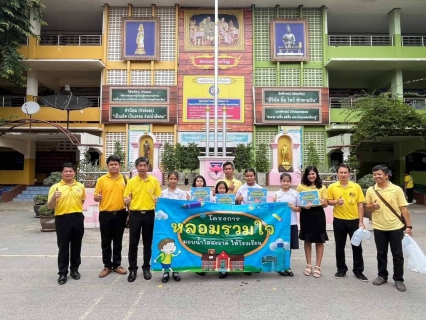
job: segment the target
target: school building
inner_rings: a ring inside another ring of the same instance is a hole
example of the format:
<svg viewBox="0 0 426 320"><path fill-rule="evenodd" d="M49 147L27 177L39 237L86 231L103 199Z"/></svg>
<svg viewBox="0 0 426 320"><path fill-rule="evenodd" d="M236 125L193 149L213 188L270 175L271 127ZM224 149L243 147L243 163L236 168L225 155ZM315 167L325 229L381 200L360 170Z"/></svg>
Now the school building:
<svg viewBox="0 0 426 320"><path fill-rule="evenodd" d="M214 21L214 1L164 0L153 1L93 0L43 0L45 27L32 21L37 38L30 38L23 42L20 52L25 58L24 64L30 68L26 88L18 88L0 79L0 117L9 119L0 128L0 184L37 184L66 161L77 162L87 152L102 164L113 152L116 141L121 144L129 162L144 154L144 143L150 144L149 158L160 158L165 142L186 144L196 142L204 153L207 139L213 152L213 123L210 124L211 134L206 140L206 110L210 109L210 121L214 118L214 93L218 90L218 153L222 152L222 114L226 111L226 148L229 155L238 143L272 143L278 133L290 133L301 156L298 166L302 165L307 143L313 141L323 162L329 165L340 163L349 154L351 143L350 126L341 110L351 104L350 96L364 91L391 90L416 108L419 114L426 112L426 81L413 81L426 77L426 24L421 23L425 19L426 1L406 0L347 1L335 0L288 0L284 2L269 0L241 0L233 3L219 0L219 21ZM426 184L426 171L422 172L426 158L426 143L417 137L392 137L357 150L362 173L368 173L374 164L385 163L392 167L398 182L405 169L415 170L415 183ZM216 22L219 30L219 73L218 88L214 88L214 31ZM49 105L55 94L73 98L69 104L53 107ZM41 107L30 114L21 107L27 102L37 102ZM78 106L83 97L88 99L90 107Z"/></svg>

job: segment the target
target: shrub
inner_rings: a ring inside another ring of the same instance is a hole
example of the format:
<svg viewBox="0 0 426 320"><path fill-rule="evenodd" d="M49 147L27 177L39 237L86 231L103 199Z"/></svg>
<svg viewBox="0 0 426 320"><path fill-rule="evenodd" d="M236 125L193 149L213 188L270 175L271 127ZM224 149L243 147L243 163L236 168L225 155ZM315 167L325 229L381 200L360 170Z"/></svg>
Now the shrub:
<svg viewBox="0 0 426 320"><path fill-rule="evenodd" d="M54 211L53 209L49 209L47 205L44 205L39 208L39 215L42 216L52 216L54 215Z"/></svg>
<svg viewBox="0 0 426 320"><path fill-rule="evenodd" d="M41 194L34 196L33 201L34 201L34 205L43 205L47 204L48 199L48 195L44 194Z"/></svg>

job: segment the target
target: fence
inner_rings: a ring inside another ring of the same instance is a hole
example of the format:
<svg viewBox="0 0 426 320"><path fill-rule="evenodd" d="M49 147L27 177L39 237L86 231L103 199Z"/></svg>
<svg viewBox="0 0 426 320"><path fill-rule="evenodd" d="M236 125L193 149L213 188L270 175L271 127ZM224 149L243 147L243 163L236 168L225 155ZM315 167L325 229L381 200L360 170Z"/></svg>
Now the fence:
<svg viewBox="0 0 426 320"><path fill-rule="evenodd" d="M382 35L329 35L328 40L330 46L393 46L394 42L393 37Z"/></svg>
<svg viewBox="0 0 426 320"><path fill-rule="evenodd" d="M40 35L39 45L62 45L83 46L102 46L102 35Z"/></svg>

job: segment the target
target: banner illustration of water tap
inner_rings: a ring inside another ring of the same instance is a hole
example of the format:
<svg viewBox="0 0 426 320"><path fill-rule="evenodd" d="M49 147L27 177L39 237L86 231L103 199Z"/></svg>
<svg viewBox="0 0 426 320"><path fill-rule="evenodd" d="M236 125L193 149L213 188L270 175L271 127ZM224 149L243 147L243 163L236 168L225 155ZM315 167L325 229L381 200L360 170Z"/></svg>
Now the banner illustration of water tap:
<svg viewBox="0 0 426 320"><path fill-rule="evenodd" d="M244 205L222 204L207 202L202 203L192 201L174 200L161 198L157 204L155 219L154 236L152 250L152 270L157 271L223 272L270 272L283 271L290 268L290 234L291 212L287 203L260 203Z"/></svg>

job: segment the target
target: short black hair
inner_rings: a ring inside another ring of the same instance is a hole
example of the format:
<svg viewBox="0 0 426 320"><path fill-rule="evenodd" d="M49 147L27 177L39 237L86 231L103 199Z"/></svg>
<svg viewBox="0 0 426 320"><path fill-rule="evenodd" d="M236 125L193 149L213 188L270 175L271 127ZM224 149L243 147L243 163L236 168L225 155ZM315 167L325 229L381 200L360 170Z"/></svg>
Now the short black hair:
<svg viewBox="0 0 426 320"><path fill-rule="evenodd" d="M118 162L119 164L121 163L121 159L117 156L116 155L112 155L108 157L106 161L107 164L109 164L109 162Z"/></svg>
<svg viewBox="0 0 426 320"><path fill-rule="evenodd" d="M390 173L389 168L385 165L377 165L372 168L372 172L375 172L380 170L383 171L384 174L388 175Z"/></svg>
<svg viewBox="0 0 426 320"><path fill-rule="evenodd" d="M67 162L68 163L64 163L62 166L62 169L61 171L62 173L65 168L69 168L73 169L74 172L75 170L75 168L73 163Z"/></svg>
<svg viewBox="0 0 426 320"><path fill-rule="evenodd" d="M350 174L351 170L349 166L350 165L344 164L339 164L336 169L336 172L338 172L340 168L346 168Z"/></svg>
<svg viewBox="0 0 426 320"><path fill-rule="evenodd" d="M225 166L231 165L233 170L234 168L235 170L235 168L234 164L230 161L227 161L223 163L223 168L225 168Z"/></svg>
<svg viewBox="0 0 426 320"><path fill-rule="evenodd" d="M135 162L135 167L137 167L139 163L144 162L148 165L149 165L149 159L146 157L140 157L136 159Z"/></svg>
<svg viewBox="0 0 426 320"><path fill-rule="evenodd" d="M256 172L255 169L251 168L247 168L246 170L245 168L244 175L247 173L251 172L255 175L253 176L256 176Z"/></svg>

